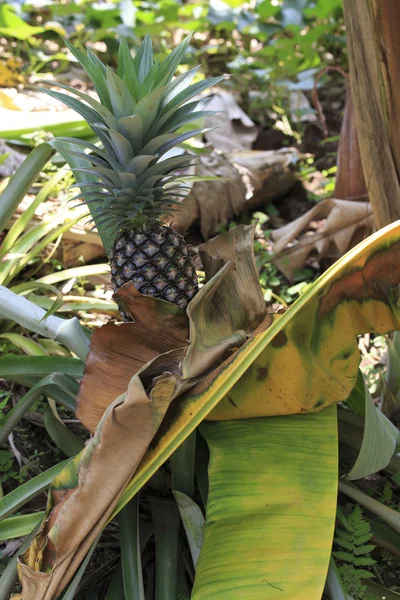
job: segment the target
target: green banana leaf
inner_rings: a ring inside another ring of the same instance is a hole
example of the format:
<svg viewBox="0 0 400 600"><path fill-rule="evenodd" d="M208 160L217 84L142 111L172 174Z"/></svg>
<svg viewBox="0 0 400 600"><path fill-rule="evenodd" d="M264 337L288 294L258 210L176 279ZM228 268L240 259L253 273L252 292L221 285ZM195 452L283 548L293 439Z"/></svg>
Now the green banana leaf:
<svg viewBox="0 0 400 600"><path fill-rule="evenodd" d="M332 406L317 414L236 420L202 423L200 430L210 446L209 479L210 483L204 541L196 571L192 600L212 600L248 598L252 600L277 599L320 600L324 586L331 550L336 509L338 458L337 454L336 407Z"/></svg>
<svg viewBox="0 0 400 600"><path fill-rule="evenodd" d="M113 403L102 388L103 414L92 441L76 459L73 468L58 477L58 485L62 484L64 503L60 522L56 510L49 520L51 540L59 544L69 518L67 512L78 505L73 496L91 493L79 479L78 467L85 470L91 463L92 494L103 486L94 484L98 476L103 483L103 469L96 476L95 461L107 459L110 470L113 459L109 452L102 457L102 446L118 434L119 421L124 427L126 444L133 444L128 430L139 396L146 407L148 401L140 381L156 374L155 413L148 413L148 433L153 438L133 477L116 504L114 497L103 511L104 522L112 518L137 492L157 469L204 419L221 422L209 424L205 433L211 447L210 487L203 547L200 556L193 598L244 598L278 597L284 600L301 596L319 600L328 568L336 497L337 475L335 403L346 400L355 384L360 360L355 336L363 332L383 333L399 329L398 286L400 282L400 223L396 223L371 236L335 264L283 315L264 316L258 301L259 289L250 291L252 267L248 254L237 252L231 236L236 236L244 248L247 242L245 228L210 241L205 246L212 275L188 310L190 325L190 344L158 355L139 370L129 382L129 393L121 396ZM52 595L42 572L31 571L26 561L23 567L28 599L49 599ZM221 508L217 505L223 501L215 491L222 474L233 470L233 477L226 479L225 497L232 496L232 514L236 515L228 527L223 526ZM260 473L262 480L254 498L236 487L245 466ZM72 574L72 567L62 573L56 552L47 564L59 568L58 582L52 584L58 593ZM93 349L87 364L85 376L96 382L96 354ZM106 325L110 341L107 350L109 358L116 347L116 326ZM96 388L84 386L85 392L79 399L81 415L86 410L82 403ZM286 565L277 566L276 538L280 538L280 557L288 557ZM143 327L139 320L132 324L126 324L124 336L134 335L135 327ZM264 514L260 500L276 505L276 510ZM34 564L37 541L24 559ZM229 444L229 455L218 461L220 447ZM116 445L115 463L122 471L121 449ZM294 569L296 555L298 566L311 565L303 576ZM297 536L284 526L285 514L292 527L296 520ZM93 529L84 541L87 548L98 532ZM38 542L45 543L47 533L44 525ZM193 386L174 402L177 392L188 389L188 382ZM207 363L207 347L211 348L213 363ZM213 535L212 527L220 526L220 536ZM163 311L158 307L152 318L159 318ZM229 554L232 560L219 560ZM249 427L254 427L253 436L249 435ZM291 461L298 471L295 477ZM216 569L213 557L219 557ZM40 579L42 589L35 588ZM186 378L182 379L181 364Z"/></svg>

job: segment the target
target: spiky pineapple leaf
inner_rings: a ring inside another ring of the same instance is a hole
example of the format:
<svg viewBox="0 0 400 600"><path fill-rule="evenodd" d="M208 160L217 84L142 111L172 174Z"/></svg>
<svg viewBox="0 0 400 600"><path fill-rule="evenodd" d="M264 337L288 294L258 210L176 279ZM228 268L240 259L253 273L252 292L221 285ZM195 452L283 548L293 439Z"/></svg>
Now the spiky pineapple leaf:
<svg viewBox="0 0 400 600"><path fill-rule="evenodd" d="M57 86L77 96L83 100L90 105L93 110L97 112L110 127L115 127L116 120L111 111L89 95L68 85L57 82ZM54 85L54 82L43 80L42 83L50 85ZM38 88L47 93L47 88L43 90L44 89Z"/></svg>
<svg viewBox="0 0 400 600"><path fill-rule="evenodd" d="M161 64L157 76L156 81L156 85L164 84L170 82L178 67L186 53L188 47L192 37L192 34L189 34L182 42L175 47L165 60Z"/></svg>
<svg viewBox="0 0 400 600"><path fill-rule="evenodd" d="M152 43L151 37L148 33L144 39L137 52L133 60L133 64L135 68L138 75L139 82L143 84L143 82L150 71L154 61Z"/></svg>
<svg viewBox="0 0 400 600"><path fill-rule="evenodd" d="M80 101L73 97L63 93L43 88L38 88L42 91L65 104L77 112L87 121L89 125L100 122L106 125L106 124L101 115L89 106Z"/></svg>
<svg viewBox="0 0 400 600"><path fill-rule="evenodd" d="M118 63L117 72L120 77L125 83L131 93L133 99L136 103L140 97L140 83L126 39L122 38L120 43L118 55Z"/></svg>
<svg viewBox="0 0 400 600"><path fill-rule="evenodd" d="M67 39L63 38L64 42L73 55L81 65L93 83L99 96L100 102L110 110L112 109L105 77L105 67L102 62L89 51L86 55L70 43Z"/></svg>
<svg viewBox="0 0 400 600"><path fill-rule="evenodd" d="M223 77L191 83L198 72L198 67L189 70L172 79L188 48L190 37L182 41L164 61L155 60L151 38L146 36L133 58L126 40L121 40L116 72L89 51L85 54L66 41L66 44L92 81L99 96L100 102L79 91L63 84L59 87L72 94L50 90L44 91L78 112L89 124L102 143L103 148L69 138L64 138L60 147L82 185L80 197L87 203L98 228L108 230L106 234L99 231L109 250L111 240L125 227L140 229L159 223L187 194L190 188L178 183L178 176L170 176L177 170L193 164L193 157L188 155L163 158L165 154L176 146L203 132L205 128L193 127L191 131L179 132L180 127L197 121L212 112L203 110L204 101L192 100L209 87L221 81ZM92 180L100 185L93 186Z"/></svg>

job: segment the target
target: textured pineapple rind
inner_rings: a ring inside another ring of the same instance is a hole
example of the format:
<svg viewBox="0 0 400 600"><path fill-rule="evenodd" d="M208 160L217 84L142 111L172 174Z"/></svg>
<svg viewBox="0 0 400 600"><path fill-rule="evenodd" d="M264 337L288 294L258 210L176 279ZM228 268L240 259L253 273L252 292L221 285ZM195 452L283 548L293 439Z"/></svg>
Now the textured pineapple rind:
<svg viewBox="0 0 400 600"><path fill-rule="evenodd" d="M111 267L112 282L115 288L119 288L125 283L131 281L137 290L143 294L158 298L174 303L184 310L198 289L196 270L183 237L171 227L165 226L158 226L157 228L147 231L141 231L130 229L123 230L116 238L109 255Z"/></svg>

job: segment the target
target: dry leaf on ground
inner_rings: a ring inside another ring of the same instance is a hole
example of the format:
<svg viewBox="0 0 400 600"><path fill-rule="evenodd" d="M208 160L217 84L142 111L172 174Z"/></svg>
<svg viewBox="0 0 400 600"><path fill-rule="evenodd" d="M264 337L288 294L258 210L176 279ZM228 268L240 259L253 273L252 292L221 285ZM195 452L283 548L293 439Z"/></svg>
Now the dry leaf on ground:
<svg viewBox="0 0 400 600"><path fill-rule="evenodd" d="M258 134L258 128L237 103L232 94L221 90L218 94L214 94L207 104L207 110L216 111L216 114L209 116L205 118L205 126L212 129L205 133L205 139L217 149L224 151L230 151L250 149Z"/></svg>
<svg viewBox="0 0 400 600"><path fill-rule="evenodd" d="M372 230L373 226L373 214L369 203L346 200L326 199L315 206L303 216L272 232L271 237L273 250L276 256L274 261L276 265L289 281L293 281L293 275L295 270L303 268L311 252L315 249L321 259L333 247L337 250L338 256L342 256L345 252ZM300 234L307 230L311 222L320 219L327 219L317 233L306 235L296 243L292 244Z"/></svg>
<svg viewBox="0 0 400 600"><path fill-rule="evenodd" d="M242 212L280 199L287 194L296 182L296 166L299 159L299 152L293 148L286 148L275 151L254 151L250 150L225 153L212 152L208 155L200 156L197 164L192 171L195 176L202 177L213 176L222 178L220 180L198 181L194 182L189 198L182 202L174 216L173 225L182 233L186 232L193 223L198 222L203 239L207 239L216 233L221 226L225 225L234 217Z"/></svg>
<svg viewBox="0 0 400 600"><path fill-rule="evenodd" d="M24 79L20 72L21 66L20 64L15 64L15 61L11 60L6 61L0 61L0 86L4 87L11 86L16 86L24 81ZM10 108L6 106L5 108Z"/></svg>

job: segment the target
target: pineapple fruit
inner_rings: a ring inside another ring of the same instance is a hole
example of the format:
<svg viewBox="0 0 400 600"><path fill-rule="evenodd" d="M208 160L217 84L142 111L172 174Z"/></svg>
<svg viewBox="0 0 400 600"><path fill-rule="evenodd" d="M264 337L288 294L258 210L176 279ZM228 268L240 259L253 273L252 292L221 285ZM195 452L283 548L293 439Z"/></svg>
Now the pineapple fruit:
<svg viewBox="0 0 400 600"><path fill-rule="evenodd" d="M74 170L79 176L80 196L89 207L94 221L99 228L106 228L113 242L109 255L113 285L117 289L129 280L141 293L172 302L185 309L197 290L196 272L183 237L171 227L164 224L188 189L175 171L191 164L192 157L187 155L164 157L171 149L204 130L192 129L179 133L180 129L209 114L194 97L223 78L217 78L191 83L198 69L194 68L174 78L175 73L187 49L190 39L183 40L164 61L154 60L151 38L147 35L133 58L126 41L122 39L119 47L117 72L106 66L91 52L83 53L66 42L69 48L94 84L100 101L69 86L57 84L73 95L46 89L46 92L80 113L99 138L102 146L71 138L60 138L70 144L69 155L87 159L91 163L85 168ZM88 174L89 178L82 177L82 173Z"/></svg>

